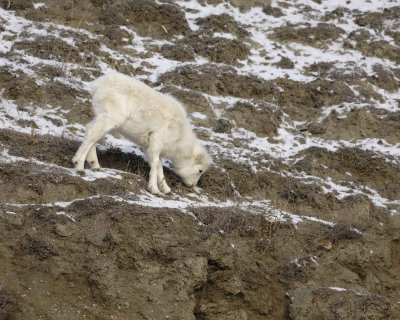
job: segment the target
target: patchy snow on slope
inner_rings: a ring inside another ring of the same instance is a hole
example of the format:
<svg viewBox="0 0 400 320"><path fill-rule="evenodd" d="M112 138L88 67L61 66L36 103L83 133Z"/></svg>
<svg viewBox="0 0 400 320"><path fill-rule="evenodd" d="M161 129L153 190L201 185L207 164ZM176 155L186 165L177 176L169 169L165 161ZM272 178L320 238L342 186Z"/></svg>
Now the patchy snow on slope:
<svg viewBox="0 0 400 320"><path fill-rule="evenodd" d="M251 47L249 58L241 61L233 67L240 75L254 75L266 80L284 78L299 82L311 82L317 78L311 73L305 74L305 69L315 63L331 62L335 67L346 69L351 62L365 71L367 75L373 75L373 65L378 64L394 68L397 63L380 57L367 57L357 50L343 49L343 37L321 47L316 47L300 43L278 44L269 37L275 29L289 24L294 25L316 27L316 21L313 17L321 17L334 9L341 8L363 12L381 10L395 6L396 2L384 1L325 1L321 4L311 1L302 0L283 8L283 17L266 16L260 6L244 12L226 2L214 5L201 3L195 0L174 2L185 10L185 16L193 32L199 30L197 19L220 14L229 14L250 33L250 40L258 45ZM269 170L271 159L288 163L301 152L313 147L322 148L333 152L344 147L358 148L394 157L400 162L400 143L391 144L384 139L372 138L345 140L330 140L305 134L297 129L305 123L294 121L286 113L277 129L277 133L272 139L260 137L246 128L237 128L228 133L215 133L211 128L197 128L209 135L211 139L204 141L215 157L226 158L238 163L250 165L255 170ZM29 106L20 111L14 101L1 98L0 113L0 128L26 133L47 134L60 137L65 135L76 140L83 139L84 127L80 124L69 122L62 108L53 106L46 108ZM173 42L140 36L132 27L124 26L120 28L129 33L133 40L124 48L133 50L137 55L131 56L101 44L100 51L112 60L123 61L133 68L142 67L144 72L137 78L155 83L161 74L186 65L203 65L209 63L208 59L198 56L194 62L183 62L168 59L157 53L138 58L139 53L145 54L150 46L159 47ZM27 40L34 40L39 36L52 35L76 48L76 42L72 34L85 36L89 39L100 39L99 36L82 29L76 29L49 23L35 23L17 16L12 12L0 9L0 18L5 28L0 37L0 53L8 53L22 32L28 32ZM244 208L250 211L252 205L258 212L268 208L277 218L288 217L295 223L308 219L297 215L272 208L269 200L247 202L243 199L236 201L213 201L200 197L192 199L175 195L168 199L155 197L142 190L141 194L130 202L146 206L175 208L186 211L191 207L211 206ZM372 87L376 92L386 99L372 104L361 101L323 107L317 121L321 122L334 112L344 119L351 110L370 107L391 112L399 112L400 92L388 92L384 88ZM355 185L351 188L342 186L339 181L303 175L291 175L300 180L310 180L322 186L324 192L334 194L339 200L349 195L364 194L377 206L400 205L400 200L390 201L373 189ZM18 54L24 57L22 63L0 56L0 65L16 71L35 77L34 66L43 65L66 69L68 73L79 65L38 58L18 50ZM107 135L106 146L113 146L124 152L144 156L140 148L122 137ZM204 94L211 104L230 108L237 102L251 100L230 96L215 96ZM352 11L345 11L343 19L337 20L335 24L348 34L359 28L350 17ZM101 172L88 172L84 179L89 181L106 178L121 179L120 175L112 170L105 169ZM73 88L88 91L87 81L59 76L56 80ZM4 149L0 160L5 162L20 161L31 161L50 168L55 165L31 159L24 159L11 156ZM294 62L294 69L284 69L274 66L284 56ZM101 59L96 63L104 74L113 69L106 61ZM192 112L192 119L207 120L207 115L199 112ZM231 33L215 33L214 36L230 39L237 39ZM37 128L21 127L19 121L35 122ZM213 110L216 117L221 117L227 111L218 107ZM377 39L392 41L391 37L373 32ZM66 30L70 32L70 37L61 37L60 32ZM64 168L68 174L77 175L71 168ZM239 147L231 145L237 139L242 142ZM43 7L45 3L34 3L36 9ZM262 153L268 155L268 159L260 161ZM58 120L61 125L56 126L52 120ZM73 126L76 130L72 133L67 129ZM36 77L36 82L40 85L42 80ZM278 5L278 1L272 1L272 5ZM269 57L266 64L265 51ZM103 150L108 147L98 146ZM311 10L304 10L306 6Z"/></svg>

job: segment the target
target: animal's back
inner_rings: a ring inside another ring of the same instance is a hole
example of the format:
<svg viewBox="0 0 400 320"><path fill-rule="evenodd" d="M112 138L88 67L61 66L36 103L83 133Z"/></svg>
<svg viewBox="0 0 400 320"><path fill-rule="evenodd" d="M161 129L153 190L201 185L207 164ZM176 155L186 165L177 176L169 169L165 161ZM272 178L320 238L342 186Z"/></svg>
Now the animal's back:
<svg viewBox="0 0 400 320"><path fill-rule="evenodd" d="M115 72L100 77L91 83L91 87L93 102L93 107L96 114L103 112L113 112L111 113L121 112L128 115L157 117L164 118L185 118L187 117L185 108L174 98L168 95L163 94L153 89L144 83L138 80L120 73Z"/></svg>
<svg viewBox="0 0 400 320"><path fill-rule="evenodd" d="M90 84L92 96L92 102L95 114L106 112L111 112L113 113L120 112L127 108L130 100L135 103L137 99L150 89L147 85L135 79L119 73L111 73L100 77Z"/></svg>
<svg viewBox="0 0 400 320"><path fill-rule="evenodd" d="M96 115L105 114L110 118L114 119L122 125L115 129L138 144L146 147L149 135L154 132L162 132L163 140L171 142L176 141L182 133L191 131L190 126L190 122L187 116L186 111L182 104L173 97L163 94L153 89L144 83L128 76L118 73L111 73L101 77L91 83L93 108Z"/></svg>

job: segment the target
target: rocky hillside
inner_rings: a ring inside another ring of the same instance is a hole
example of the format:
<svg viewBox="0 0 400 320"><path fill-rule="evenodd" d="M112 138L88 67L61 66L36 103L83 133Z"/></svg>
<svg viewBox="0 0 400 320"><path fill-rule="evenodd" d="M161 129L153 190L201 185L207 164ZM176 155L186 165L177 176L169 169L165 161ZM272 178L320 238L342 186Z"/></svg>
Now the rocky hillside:
<svg viewBox="0 0 400 320"><path fill-rule="evenodd" d="M400 11L397 1L259 0L62 0L0 0L0 319L77 319L190 320L349 319L394 320L400 318ZM215 163L193 190L184 186L165 160L166 177L174 193L164 197L153 196L145 190L149 170L141 149L120 135L107 135L97 147L102 171L77 175L70 162L84 135L85 125L92 117L88 82L113 69L140 79L160 91L173 95L186 105L195 131L212 155Z"/></svg>

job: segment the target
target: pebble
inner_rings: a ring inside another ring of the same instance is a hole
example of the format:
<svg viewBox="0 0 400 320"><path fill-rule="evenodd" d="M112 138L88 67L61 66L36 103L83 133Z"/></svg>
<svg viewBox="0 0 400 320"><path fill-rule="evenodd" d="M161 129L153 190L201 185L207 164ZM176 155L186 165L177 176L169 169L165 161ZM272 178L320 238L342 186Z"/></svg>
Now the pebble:
<svg viewBox="0 0 400 320"><path fill-rule="evenodd" d="M62 237L70 237L72 235L73 231L67 224L57 224L55 228L55 233Z"/></svg>

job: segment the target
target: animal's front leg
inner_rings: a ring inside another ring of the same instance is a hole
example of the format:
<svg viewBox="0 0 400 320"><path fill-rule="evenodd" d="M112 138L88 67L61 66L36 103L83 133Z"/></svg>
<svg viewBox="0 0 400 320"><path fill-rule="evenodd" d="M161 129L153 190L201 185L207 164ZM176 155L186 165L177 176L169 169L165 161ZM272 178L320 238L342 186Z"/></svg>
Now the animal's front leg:
<svg viewBox="0 0 400 320"><path fill-rule="evenodd" d="M150 165L150 172L148 185L148 189L151 193L159 195L162 195L158 187L157 181L157 177L158 165L159 160L153 160L149 159ZM151 158L150 155L149 158Z"/></svg>
<svg viewBox="0 0 400 320"><path fill-rule="evenodd" d="M161 160L160 159L157 173L157 179L158 185L161 190L164 194L167 194L171 192L171 190L166 181L165 178L163 170L163 168Z"/></svg>
<svg viewBox="0 0 400 320"><path fill-rule="evenodd" d="M90 149L87 155L86 160L89 164L92 170L100 170L100 165L98 161L96 149L96 145L93 145Z"/></svg>
<svg viewBox="0 0 400 320"><path fill-rule="evenodd" d="M149 176L148 189L151 193L159 195L162 195L158 187L157 178L159 165L162 165L159 157L160 155L159 149L157 145L157 140L152 136L150 136L149 142L149 147L146 153L147 153L148 160L150 165L150 172Z"/></svg>

